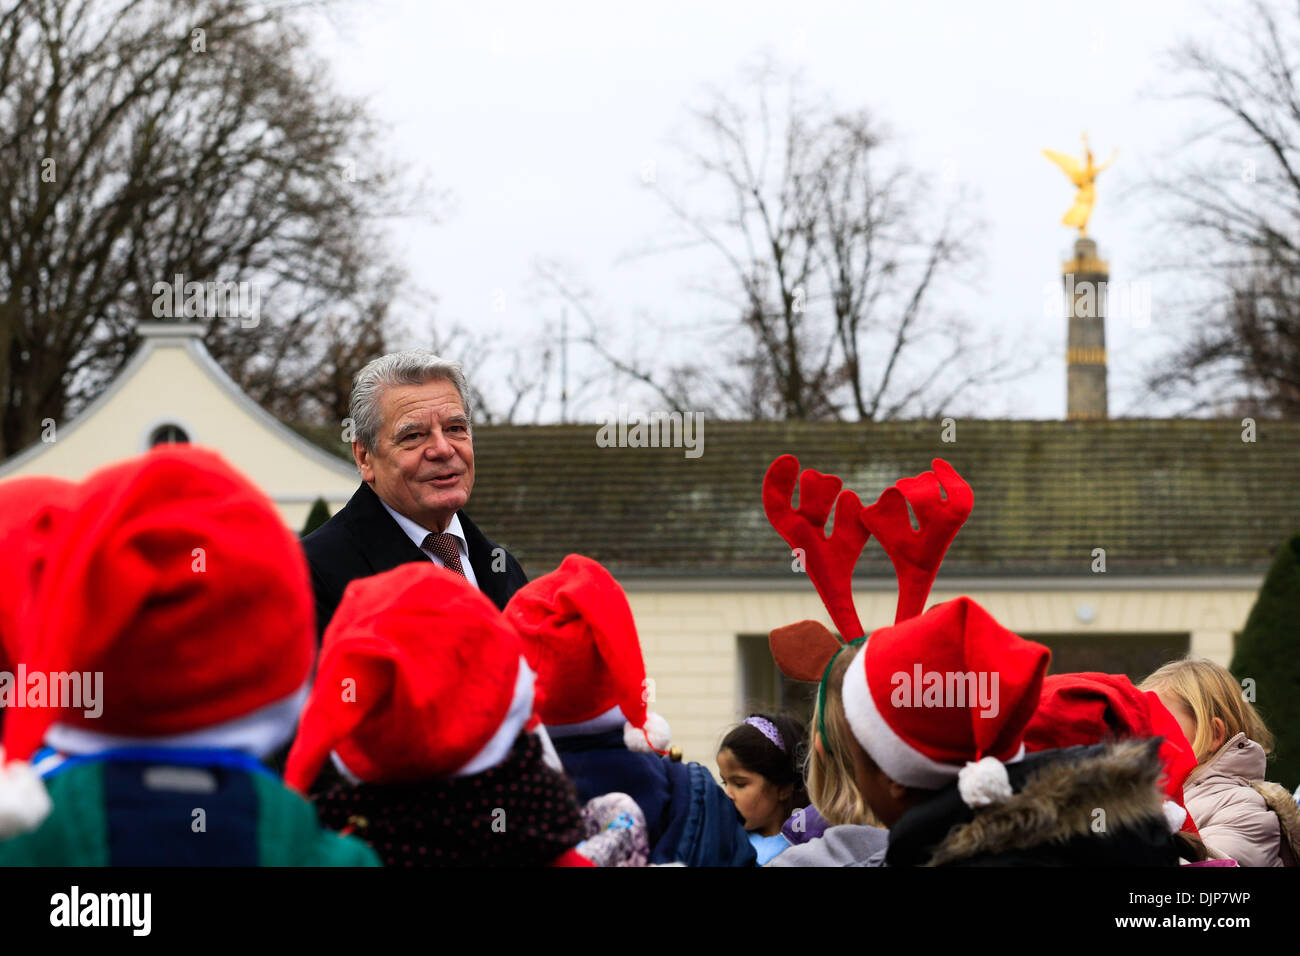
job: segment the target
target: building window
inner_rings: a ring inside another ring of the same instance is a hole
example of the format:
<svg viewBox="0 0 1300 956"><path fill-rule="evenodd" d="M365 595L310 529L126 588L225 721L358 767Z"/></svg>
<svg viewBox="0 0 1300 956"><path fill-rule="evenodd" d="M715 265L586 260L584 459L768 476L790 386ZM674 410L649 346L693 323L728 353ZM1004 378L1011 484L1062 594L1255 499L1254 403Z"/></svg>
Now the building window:
<svg viewBox="0 0 1300 956"><path fill-rule="evenodd" d="M1059 633L1040 634L1021 633L1022 637L1047 646L1053 652L1048 673L1074 673L1087 671L1126 675L1136 684L1165 663L1186 656L1190 646L1190 635L1186 633Z"/></svg>
<svg viewBox="0 0 1300 956"><path fill-rule="evenodd" d="M818 684L790 680L778 670L772 657L768 635L740 635L737 640L739 671L739 720L753 713L785 713L795 717L807 724L811 718Z"/></svg>
<svg viewBox="0 0 1300 956"><path fill-rule="evenodd" d="M165 423L154 429L149 438L149 447L154 447L163 444L189 443L189 437L184 429L173 423Z"/></svg>

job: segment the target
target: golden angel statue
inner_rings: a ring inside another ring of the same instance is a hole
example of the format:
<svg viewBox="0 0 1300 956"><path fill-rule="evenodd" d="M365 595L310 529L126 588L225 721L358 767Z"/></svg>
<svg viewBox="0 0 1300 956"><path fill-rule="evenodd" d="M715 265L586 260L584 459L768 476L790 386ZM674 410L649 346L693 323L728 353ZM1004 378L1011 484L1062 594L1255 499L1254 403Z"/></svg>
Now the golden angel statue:
<svg viewBox="0 0 1300 956"><path fill-rule="evenodd" d="M1113 151L1111 157L1104 163L1099 166L1094 164L1094 159L1086 133L1083 137L1085 157L1083 165L1074 157L1047 149L1043 150L1044 155L1062 169L1078 189L1073 206L1064 214L1062 224L1079 228L1081 238L1086 236L1086 226L1091 214L1095 199L1095 177L1113 162L1118 150Z"/></svg>

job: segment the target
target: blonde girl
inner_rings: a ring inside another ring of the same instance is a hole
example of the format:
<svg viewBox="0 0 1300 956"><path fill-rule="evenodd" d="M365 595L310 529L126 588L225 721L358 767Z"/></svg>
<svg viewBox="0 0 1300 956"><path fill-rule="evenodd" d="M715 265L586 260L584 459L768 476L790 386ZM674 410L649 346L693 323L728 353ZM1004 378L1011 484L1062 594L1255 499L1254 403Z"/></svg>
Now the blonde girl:
<svg viewBox="0 0 1300 956"><path fill-rule="evenodd" d="M1141 689L1155 692L1181 727L1199 763L1184 785L1184 801L1207 847L1246 866L1287 866L1292 858L1286 835L1288 825L1300 832L1300 816L1293 800L1265 799L1271 788L1282 789L1264 782L1267 755L1273 750L1273 736L1250 701L1246 700L1242 686L1228 670L1208 660L1187 658L1165 664L1142 682Z"/></svg>

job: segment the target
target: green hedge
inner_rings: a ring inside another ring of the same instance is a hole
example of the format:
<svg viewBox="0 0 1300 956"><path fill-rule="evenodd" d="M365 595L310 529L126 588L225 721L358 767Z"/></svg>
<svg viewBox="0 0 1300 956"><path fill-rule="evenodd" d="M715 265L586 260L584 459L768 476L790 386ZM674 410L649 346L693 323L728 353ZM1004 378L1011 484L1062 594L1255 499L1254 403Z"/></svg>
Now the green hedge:
<svg viewBox="0 0 1300 956"><path fill-rule="evenodd" d="M324 524L331 517L327 503L323 498L317 498L312 507L305 524L300 533L300 537L305 536Z"/></svg>
<svg viewBox="0 0 1300 956"><path fill-rule="evenodd" d="M1238 680L1255 679L1255 705L1276 739L1275 759L1271 762L1267 777L1294 790L1300 782L1300 534L1296 534L1280 549L1266 577L1244 628L1237 640L1230 670Z"/></svg>

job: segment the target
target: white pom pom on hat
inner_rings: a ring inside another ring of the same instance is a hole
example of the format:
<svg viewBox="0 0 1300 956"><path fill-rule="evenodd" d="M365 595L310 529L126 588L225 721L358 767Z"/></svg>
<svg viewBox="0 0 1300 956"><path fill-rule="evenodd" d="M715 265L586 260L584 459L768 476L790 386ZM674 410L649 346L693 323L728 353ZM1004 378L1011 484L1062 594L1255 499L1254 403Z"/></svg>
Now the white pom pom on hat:
<svg viewBox="0 0 1300 956"><path fill-rule="evenodd" d="M963 802L974 809L999 803L1011 797L1013 792L1005 765L995 757L989 756L975 762L967 762L958 773L958 789Z"/></svg>
<svg viewBox="0 0 1300 956"><path fill-rule="evenodd" d="M1171 800L1165 800L1162 804L1162 810L1169 829L1173 833L1180 832L1188 816L1188 810Z"/></svg>
<svg viewBox="0 0 1300 956"><path fill-rule="evenodd" d="M28 761L15 761L5 765L3 751L0 748L0 841L36 830L52 811L52 802L42 780Z"/></svg>
<svg viewBox="0 0 1300 956"><path fill-rule="evenodd" d="M671 732L668 722L658 713L648 712L642 729L626 721L624 725L624 743L628 750L645 753L663 753L671 746Z"/></svg>

